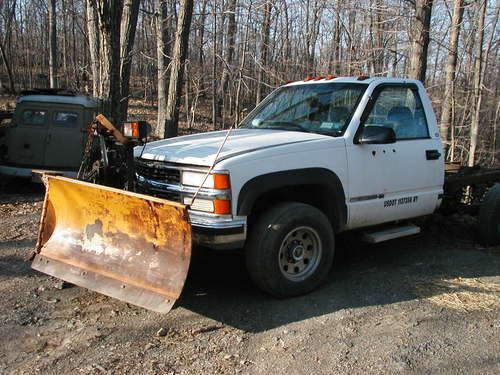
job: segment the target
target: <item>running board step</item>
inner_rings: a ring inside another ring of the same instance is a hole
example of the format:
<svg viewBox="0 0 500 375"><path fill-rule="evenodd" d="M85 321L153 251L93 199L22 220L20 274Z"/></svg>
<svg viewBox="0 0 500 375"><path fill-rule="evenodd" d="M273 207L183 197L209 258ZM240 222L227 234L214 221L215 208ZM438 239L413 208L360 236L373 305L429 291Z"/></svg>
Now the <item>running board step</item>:
<svg viewBox="0 0 500 375"><path fill-rule="evenodd" d="M362 240L366 242L373 243L377 243L386 241L398 238L412 235L420 233L420 227L413 225L406 225L408 226L394 227L387 229L370 232L363 233Z"/></svg>

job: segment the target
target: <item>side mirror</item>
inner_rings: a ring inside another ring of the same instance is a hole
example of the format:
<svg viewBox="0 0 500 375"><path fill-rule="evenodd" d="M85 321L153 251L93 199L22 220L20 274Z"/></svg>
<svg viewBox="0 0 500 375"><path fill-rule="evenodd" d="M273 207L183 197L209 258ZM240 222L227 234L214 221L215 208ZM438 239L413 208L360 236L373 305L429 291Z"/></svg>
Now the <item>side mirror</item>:
<svg viewBox="0 0 500 375"><path fill-rule="evenodd" d="M361 134L358 139L357 143L362 144L388 144L396 142L396 136L394 130L391 128L379 126L366 126Z"/></svg>

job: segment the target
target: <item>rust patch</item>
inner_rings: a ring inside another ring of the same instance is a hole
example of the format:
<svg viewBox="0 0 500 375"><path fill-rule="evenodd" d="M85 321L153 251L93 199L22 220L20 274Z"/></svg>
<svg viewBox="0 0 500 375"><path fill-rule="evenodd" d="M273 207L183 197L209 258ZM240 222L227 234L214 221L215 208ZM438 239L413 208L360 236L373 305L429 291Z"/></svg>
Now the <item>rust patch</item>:
<svg viewBox="0 0 500 375"><path fill-rule="evenodd" d="M101 220L97 218L93 224L88 224L85 229L85 232L88 240L90 240L97 234L101 236L103 235L103 224Z"/></svg>

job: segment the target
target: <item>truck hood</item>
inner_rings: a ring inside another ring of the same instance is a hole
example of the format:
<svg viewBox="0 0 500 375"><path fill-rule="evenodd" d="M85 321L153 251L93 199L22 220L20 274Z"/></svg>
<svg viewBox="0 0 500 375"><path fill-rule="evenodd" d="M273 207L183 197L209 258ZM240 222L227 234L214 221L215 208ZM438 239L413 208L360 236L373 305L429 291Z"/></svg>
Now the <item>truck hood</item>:
<svg viewBox="0 0 500 375"><path fill-rule="evenodd" d="M134 156L144 159L204 166L211 166L214 162L218 150L226 135L227 131L217 131L185 136L156 141L148 144L144 147L140 146L134 149ZM293 131L276 130L266 129L234 129L228 138L217 160L219 162L231 157L272 147L278 147L296 143L309 142L316 140L325 139L326 135Z"/></svg>

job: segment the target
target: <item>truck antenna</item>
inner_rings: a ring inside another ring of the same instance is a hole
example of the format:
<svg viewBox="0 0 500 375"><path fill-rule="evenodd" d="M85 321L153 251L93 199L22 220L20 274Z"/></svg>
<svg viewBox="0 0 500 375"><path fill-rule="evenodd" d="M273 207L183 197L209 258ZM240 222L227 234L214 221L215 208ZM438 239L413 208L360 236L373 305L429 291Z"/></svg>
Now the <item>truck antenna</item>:
<svg viewBox="0 0 500 375"><path fill-rule="evenodd" d="M220 145L213 162L211 166L205 175L203 180L201 183L198 187L188 207L190 207L194 202L197 197L197 196L208 177L213 170L217 162L219 156L226 142L234 127L234 123L228 130L223 140Z"/></svg>

